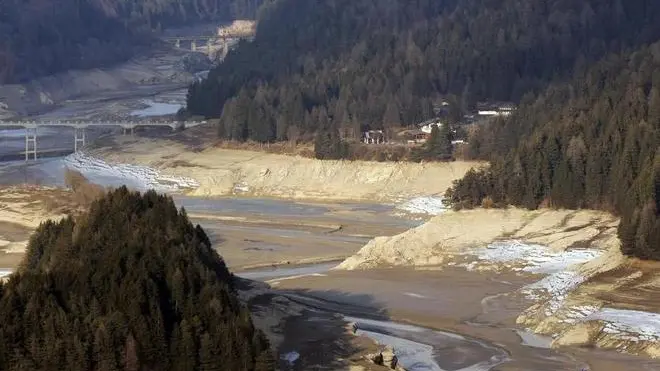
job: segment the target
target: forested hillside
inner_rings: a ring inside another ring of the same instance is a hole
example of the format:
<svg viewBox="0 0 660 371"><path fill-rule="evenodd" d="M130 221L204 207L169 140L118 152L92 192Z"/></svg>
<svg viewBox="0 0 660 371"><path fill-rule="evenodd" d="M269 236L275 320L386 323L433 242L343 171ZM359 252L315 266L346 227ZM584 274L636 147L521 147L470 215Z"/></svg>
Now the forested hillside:
<svg viewBox="0 0 660 371"><path fill-rule="evenodd" d="M232 278L223 261L211 247L209 240L202 229L191 224L183 210L178 212L171 198L151 192L141 195L123 187L92 203L89 213L80 218L42 224L32 237L22 266L0 290L0 370L136 371L141 370L274 370L274 361L264 335L253 327L248 310L241 305L234 291Z"/></svg>
<svg viewBox="0 0 660 371"><path fill-rule="evenodd" d="M125 59L133 55L136 48L153 43L152 32L167 27L202 21L220 21L246 17L254 17L262 0L61 0L2 0L0 4L0 83L16 82L69 69L99 67Z"/></svg>
<svg viewBox="0 0 660 371"><path fill-rule="evenodd" d="M320 128L342 129L355 134L366 127L379 128L419 122L432 116L432 100L452 93L460 105L469 106L479 99L509 100L518 101L528 92L542 90L549 82L585 72L587 67L607 54L654 41L660 36L660 24L656 18L660 11L660 2L653 0L625 1L621 0L543 1L496 0L388 0L280 0L264 9L258 26L256 40L239 48L203 82L191 87L188 102L189 113L222 118L220 134L226 138L265 141L290 139L305 135L309 137Z"/></svg>
<svg viewBox="0 0 660 371"><path fill-rule="evenodd" d="M553 84L543 94L523 104L511 119L499 121L481 130L472 140L470 145L475 156L494 160L490 169L479 173L471 172L449 192L448 197L456 207L473 207L481 204L487 197L498 205L512 204L533 208L543 205L571 208L593 208L613 211L623 216L619 232L625 253L644 258L660 259L660 44L656 43L631 53L611 54L569 83Z"/></svg>

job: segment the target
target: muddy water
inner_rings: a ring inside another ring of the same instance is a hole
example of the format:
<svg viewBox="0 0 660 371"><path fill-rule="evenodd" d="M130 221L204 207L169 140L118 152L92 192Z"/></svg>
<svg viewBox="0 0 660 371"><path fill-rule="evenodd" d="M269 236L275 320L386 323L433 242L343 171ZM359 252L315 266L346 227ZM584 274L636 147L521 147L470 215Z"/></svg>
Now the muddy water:
<svg viewBox="0 0 660 371"><path fill-rule="evenodd" d="M595 349L568 349L558 350L548 348L552 339L528 333L515 325L515 316L530 303L523 298L510 293L534 280L536 278L504 274L494 275L465 271L459 268L430 271L415 271L401 268L364 271L324 271L328 264L300 268L250 272L251 276L268 282L274 287L286 292L306 303L352 317L362 332L379 341L400 348L403 359L414 355L419 358L409 362L420 365L419 369L472 370L606 370L660 370L660 362L644 358ZM439 331L439 337L429 337L421 334L435 334L435 330L449 330L451 334L460 334L468 343L454 344L443 337L447 332ZM410 332L393 330L389 327L413 323L419 330ZM507 356L501 358L493 349L505 349ZM474 355L481 357L479 361L468 358ZM432 354L432 364L425 355ZM374 325L373 320L386 322ZM475 348L475 343L483 346Z"/></svg>

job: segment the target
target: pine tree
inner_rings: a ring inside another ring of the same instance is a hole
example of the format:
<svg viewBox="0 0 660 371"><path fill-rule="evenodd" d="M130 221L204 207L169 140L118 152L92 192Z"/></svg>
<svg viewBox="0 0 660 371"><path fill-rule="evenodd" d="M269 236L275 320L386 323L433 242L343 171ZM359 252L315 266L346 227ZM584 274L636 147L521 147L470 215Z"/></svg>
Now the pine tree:
<svg viewBox="0 0 660 371"><path fill-rule="evenodd" d="M0 284L0 321L11 326L0 326L0 369L59 369L76 371L89 370L185 370L200 369L197 355L203 355L206 370L220 370L225 365L232 370L252 371L259 353L268 351L268 345L262 341L263 335L253 327L248 310L241 305L235 293L231 275L200 226L192 226L184 210L178 212L172 199L152 191L141 195L122 187L93 202L87 214L79 218L43 224L31 239L26 257L31 257L31 262L22 264L22 274L17 274L7 283L12 289L7 291ZM201 338L204 344L197 343L197 328L209 329ZM72 255L66 246L74 246L78 254Z"/></svg>
<svg viewBox="0 0 660 371"><path fill-rule="evenodd" d="M651 90L649 95L648 108L648 121L653 127L654 125L657 129L660 125L660 87L656 87L654 86Z"/></svg>

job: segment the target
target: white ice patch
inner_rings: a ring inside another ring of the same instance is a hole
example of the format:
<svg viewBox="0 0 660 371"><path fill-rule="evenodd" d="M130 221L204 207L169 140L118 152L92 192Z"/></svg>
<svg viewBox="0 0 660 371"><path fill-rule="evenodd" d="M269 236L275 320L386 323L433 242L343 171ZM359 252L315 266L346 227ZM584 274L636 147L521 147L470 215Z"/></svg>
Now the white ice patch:
<svg viewBox="0 0 660 371"><path fill-rule="evenodd" d="M545 295L550 296L545 306L545 316L555 315L561 308L564 322L572 324L589 321L601 321L605 324L603 332L613 335L617 338L630 341L660 341L660 314L647 312L607 308L600 308L596 306L588 305L563 308L566 299L569 293L575 289L587 279L582 274L570 269L576 265L584 263L596 258L601 255L602 251L591 249L584 249L568 250L561 252L553 252L542 246L525 244L516 241L493 243L485 249L474 249L469 252L476 256L481 261L504 263L516 263L514 270L538 273L550 274L541 280L529 285L524 286L521 290L530 299L539 300ZM473 267L480 263L474 262L468 266Z"/></svg>
<svg viewBox="0 0 660 371"><path fill-rule="evenodd" d="M603 252L593 249L577 249L554 252L541 245L525 244L518 241L494 242L484 249L480 248L470 250L470 254L474 255L481 261L503 263L509 263L512 270L541 274L550 274L537 282L526 286L520 290L530 299L539 300L545 294L550 296L545 315L550 315L560 308L570 292L584 282L585 278L577 272L570 270L571 267L587 262L600 256ZM474 261L468 265L468 269L473 269L480 264Z"/></svg>
<svg viewBox="0 0 660 371"><path fill-rule="evenodd" d="M443 197L426 196L428 197L419 197L411 199L397 206L397 209L413 214L417 214L438 215L446 211L447 209L443 202Z"/></svg>
<svg viewBox="0 0 660 371"><path fill-rule="evenodd" d="M69 168L78 171L86 177L91 182L105 186L117 186L126 185L131 188L135 188L139 190L145 190L152 189L162 192L170 192L179 191L183 189L190 189L199 187L199 183L191 178L164 175L154 169L144 166L125 164L109 164L100 159L89 156L79 152L65 157L65 165Z"/></svg>
<svg viewBox="0 0 660 371"><path fill-rule="evenodd" d="M631 341L649 341L654 342L660 340L660 314L648 312L607 308L604 308L585 317L585 320L599 320L605 322L604 333L613 334L618 338Z"/></svg>
<svg viewBox="0 0 660 371"><path fill-rule="evenodd" d="M233 190L234 193L246 193L250 191L250 190L249 186L245 183L238 183L234 185Z"/></svg>
<svg viewBox="0 0 660 371"><path fill-rule="evenodd" d="M294 351L293 351L282 355L281 356L280 358L285 361L292 365L299 359L300 355L298 352Z"/></svg>
<svg viewBox="0 0 660 371"><path fill-rule="evenodd" d="M569 308L564 321L571 324L575 323L591 321L602 321L604 324L603 332L612 335L618 339L636 342L641 341L646 341L655 342L660 341L660 314L641 311L606 308L600 308L593 306L578 306Z"/></svg>
<svg viewBox="0 0 660 371"><path fill-rule="evenodd" d="M429 345L393 336L371 331L357 330L356 335L365 335L381 344L386 344L394 348L398 360L406 369L415 370L444 371L434 360L434 348Z"/></svg>
<svg viewBox="0 0 660 371"><path fill-rule="evenodd" d="M518 263L520 266L513 269L534 273L547 274L561 272L574 265L584 263L593 259L601 255L602 251L591 249L582 249L568 250L560 252L553 252L541 245L525 244L518 241L507 241L505 242L496 242L489 245L486 249L481 248L473 249L468 253L475 255L479 260L502 263Z"/></svg>
<svg viewBox="0 0 660 371"><path fill-rule="evenodd" d="M424 299L427 298L426 296L419 294L411 292L405 292L404 295L411 297L420 299Z"/></svg>
<svg viewBox="0 0 660 371"><path fill-rule="evenodd" d="M326 274L318 273L314 273L310 274L304 274L285 277L277 278L265 281L267 283L273 285L278 285L281 281L294 280L302 278L311 277L327 277L327 275Z"/></svg>
<svg viewBox="0 0 660 371"><path fill-rule="evenodd" d="M139 110L132 111L130 114L132 116L144 117L157 116L170 115L175 114L184 106L181 104L156 102L152 100L143 100L143 103L149 106L149 107Z"/></svg>
<svg viewBox="0 0 660 371"><path fill-rule="evenodd" d="M348 316L344 316L344 319L349 322L352 322L368 326L388 329L393 330L397 330L411 332L415 332L420 333L428 330L417 326L400 323L359 318Z"/></svg>
<svg viewBox="0 0 660 371"><path fill-rule="evenodd" d="M545 316L550 316L560 309L568 294L583 282L585 278L577 273L572 271L564 271L552 274L532 284L525 286L520 290L529 298L535 300L541 299L541 295L546 293L550 295L550 299L548 300L545 312Z"/></svg>

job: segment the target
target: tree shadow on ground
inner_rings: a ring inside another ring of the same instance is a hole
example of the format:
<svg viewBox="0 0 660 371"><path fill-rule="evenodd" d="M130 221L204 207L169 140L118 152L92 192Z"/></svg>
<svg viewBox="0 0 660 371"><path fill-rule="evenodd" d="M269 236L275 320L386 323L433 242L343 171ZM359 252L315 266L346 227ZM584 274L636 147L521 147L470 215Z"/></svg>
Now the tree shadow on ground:
<svg viewBox="0 0 660 371"><path fill-rule="evenodd" d="M299 316L291 317L284 322L282 329L284 340L277 350L281 370L286 371L311 370L327 370L348 369L349 364L360 364L370 369L385 369L370 363L365 357L367 354L375 351L373 342L364 338L355 336L352 332L352 328L343 316L351 316L363 318L382 320L388 320L388 313L374 296L366 294L355 294L332 290L321 291L317 290L288 290L276 292L292 302L305 308ZM300 356L294 363L281 358L294 352Z"/></svg>

